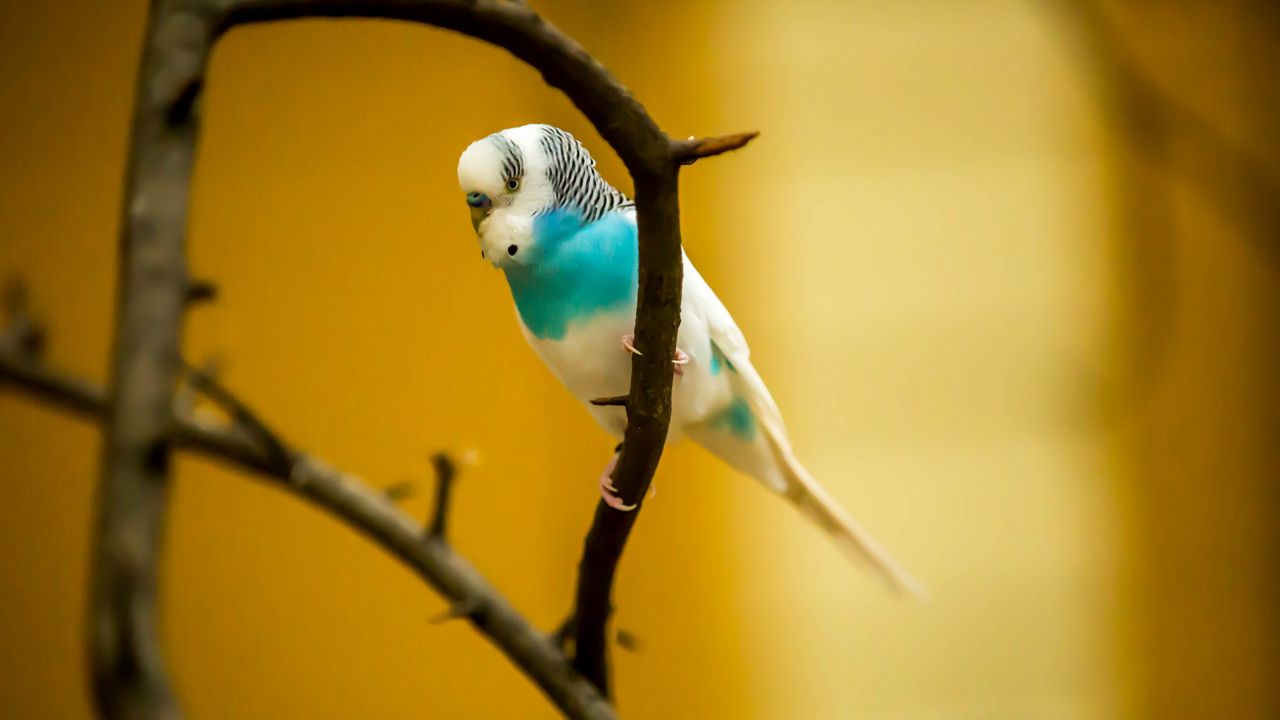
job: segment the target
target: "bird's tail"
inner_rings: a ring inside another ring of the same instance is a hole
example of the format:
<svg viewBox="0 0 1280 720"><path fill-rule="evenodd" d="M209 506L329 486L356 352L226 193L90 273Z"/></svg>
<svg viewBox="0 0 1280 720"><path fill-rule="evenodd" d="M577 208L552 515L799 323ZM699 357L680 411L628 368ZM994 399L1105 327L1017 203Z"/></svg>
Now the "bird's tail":
<svg viewBox="0 0 1280 720"><path fill-rule="evenodd" d="M782 494L803 514L828 533L840 550L853 561L874 571L896 592L917 597L925 597L927 593L922 585L892 559L880 546L829 494L813 477L794 456L783 428L770 420L774 412L756 412L761 419L765 437L785 484Z"/></svg>

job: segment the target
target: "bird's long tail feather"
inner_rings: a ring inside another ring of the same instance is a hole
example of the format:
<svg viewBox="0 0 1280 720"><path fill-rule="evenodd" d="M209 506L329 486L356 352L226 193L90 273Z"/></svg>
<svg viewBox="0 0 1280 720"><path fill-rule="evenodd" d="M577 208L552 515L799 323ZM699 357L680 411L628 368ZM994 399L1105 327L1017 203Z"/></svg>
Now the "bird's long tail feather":
<svg viewBox="0 0 1280 720"><path fill-rule="evenodd" d="M757 416L766 419L762 422L767 440L786 484L783 494L802 513L827 532L841 551L857 564L868 567L879 575L896 592L921 598L927 595L923 586L889 556L880 546L837 502L813 477L794 456L784 431L767 420L773 413L761 412Z"/></svg>

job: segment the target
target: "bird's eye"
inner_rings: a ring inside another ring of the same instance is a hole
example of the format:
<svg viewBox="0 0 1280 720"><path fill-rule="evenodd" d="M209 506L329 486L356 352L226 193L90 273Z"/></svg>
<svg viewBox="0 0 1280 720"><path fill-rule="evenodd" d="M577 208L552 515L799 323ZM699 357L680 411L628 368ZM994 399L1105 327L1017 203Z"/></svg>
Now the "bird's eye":
<svg viewBox="0 0 1280 720"><path fill-rule="evenodd" d="M505 186L508 192L514 192L518 190L520 186L520 180L517 178L514 178L507 180Z"/></svg>
<svg viewBox="0 0 1280 720"><path fill-rule="evenodd" d="M490 204L490 200L485 194L478 192L469 192L466 196L466 201L469 206L473 208L481 208L486 207Z"/></svg>

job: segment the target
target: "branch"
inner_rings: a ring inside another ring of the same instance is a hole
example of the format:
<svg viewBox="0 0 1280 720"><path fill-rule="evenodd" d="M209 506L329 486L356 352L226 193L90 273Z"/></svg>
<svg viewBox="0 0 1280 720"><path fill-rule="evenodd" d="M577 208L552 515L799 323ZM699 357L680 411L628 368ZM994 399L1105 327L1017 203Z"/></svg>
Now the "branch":
<svg viewBox="0 0 1280 720"><path fill-rule="evenodd" d="M184 364L187 380L195 391L207 397L226 411L235 426L244 430L249 437L257 443L266 456L269 465L279 472L287 474L291 472L298 459L296 453L287 447L282 439L228 389L221 385L213 374Z"/></svg>
<svg viewBox="0 0 1280 720"><path fill-rule="evenodd" d="M176 719L182 716L165 670L156 619L158 577L172 453L170 429L184 312L189 292L185 253L186 216L197 126L187 101L201 85L212 42L189 1L156 0L149 15L135 95L124 217L120 227L119 289L107 405L103 426L103 450L92 540L87 640L95 707L106 718Z"/></svg>
<svg viewBox="0 0 1280 720"><path fill-rule="evenodd" d="M283 451L279 453L267 449L255 431L187 417L174 417L169 435L177 446L211 456L240 469L251 471L276 486L321 508L399 559L449 601L451 617L466 617L478 631L490 639L509 659L537 684L567 717L594 720L615 719L614 711L590 683L574 671L560 649L522 617L465 559L455 553L440 536L425 536L417 523L386 497L357 478L333 468L315 458L295 450L277 436L274 441ZM95 385L49 368L7 344L0 345L0 387L8 385L55 406L99 421L106 416L105 394ZM246 409L223 387L219 395L234 407Z"/></svg>
<svg viewBox="0 0 1280 720"><path fill-rule="evenodd" d="M1118 129L1140 157L1155 166L1172 164L1170 149L1174 138L1183 140L1189 150L1182 161L1190 167L1182 176L1227 214L1253 223L1252 240L1269 262L1280 267L1280 178L1201 114L1158 85L1146 72L1101 4L1090 0L1054 0L1049 6L1067 15L1087 56L1099 66L1106 109L1111 112Z"/></svg>
<svg viewBox="0 0 1280 720"><path fill-rule="evenodd" d="M432 463L436 476L436 496L433 514L428 531L429 537L445 541L447 526L447 517L450 505L452 486L456 476L457 465L448 454L441 452L432 456Z"/></svg>
<svg viewBox="0 0 1280 720"><path fill-rule="evenodd" d="M671 146L672 154L676 161L683 165L690 165L700 159L714 156L740 149L760 135L758 131L751 131L742 133L709 138L698 139L692 138L682 141L672 141Z"/></svg>
<svg viewBox="0 0 1280 720"><path fill-rule="evenodd" d="M624 395L625 396L616 396L597 398L591 400L590 403L594 406L615 406L626 407L628 404L629 397Z"/></svg>

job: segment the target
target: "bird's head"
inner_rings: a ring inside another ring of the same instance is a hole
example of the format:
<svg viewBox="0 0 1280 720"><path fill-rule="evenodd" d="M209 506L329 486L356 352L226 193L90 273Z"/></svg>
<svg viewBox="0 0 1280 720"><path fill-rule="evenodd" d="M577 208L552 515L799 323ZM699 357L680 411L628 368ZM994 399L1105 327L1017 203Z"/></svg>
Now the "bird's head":
<svg viewBox="0 0 1280 720"><path fill-rule="evenodd" d="M461 155L458 165L458 181L470 211L472 224L478 236L483 257L497 267L506 268L530 264L537 255L540 243L547 242L550 234L541 223L554 219L553 228L575 227L598 220L604 213L627 204L627 199L600 176L589 153L572 135L553 126L534 124L504 130L473 142Z"/></svg>

